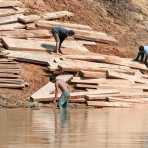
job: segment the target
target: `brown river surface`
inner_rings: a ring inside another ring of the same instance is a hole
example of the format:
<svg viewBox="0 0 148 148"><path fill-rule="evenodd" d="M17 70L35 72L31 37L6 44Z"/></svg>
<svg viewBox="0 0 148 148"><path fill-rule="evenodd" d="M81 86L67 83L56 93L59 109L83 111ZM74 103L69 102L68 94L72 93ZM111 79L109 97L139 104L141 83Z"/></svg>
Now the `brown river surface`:
<svg viewBox="0 0 148 148"><path fill-rule="evenodd" d="M24 109L0 109L0 148L148 148L148 108L125 109L121 109L117 108L113 109L91 109L93 108L85 109L75 109L73 108L65 110L59 110L52 108L41 108L40 110Z"/></svg>

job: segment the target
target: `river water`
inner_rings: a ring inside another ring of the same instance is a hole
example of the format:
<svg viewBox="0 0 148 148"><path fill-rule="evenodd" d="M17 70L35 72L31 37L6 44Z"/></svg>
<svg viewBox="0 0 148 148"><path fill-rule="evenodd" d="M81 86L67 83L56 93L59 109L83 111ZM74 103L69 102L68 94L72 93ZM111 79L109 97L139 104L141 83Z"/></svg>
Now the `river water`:
<svg viewBox="0 0 148 148"><path fill-rule="evenodd" d="M148 108L125 109L121 109L117 108L113 109L91 109L93 108L85 109L74 109L60 110L52 108L41 108L40 110L24 109L0 109L0 148L148 148Z"/></svg>

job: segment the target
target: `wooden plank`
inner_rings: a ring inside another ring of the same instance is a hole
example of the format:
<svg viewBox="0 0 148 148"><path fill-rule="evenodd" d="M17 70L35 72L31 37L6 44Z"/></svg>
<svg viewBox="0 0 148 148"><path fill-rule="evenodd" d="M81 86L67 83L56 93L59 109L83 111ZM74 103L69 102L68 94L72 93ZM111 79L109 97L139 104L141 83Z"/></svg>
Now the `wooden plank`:
<svg viewBox="0 0 148 148"><path fill-rule="evenodd" d="M17 14L18 13L20 12L16 12L18 11L12 7L10 8L0 8L0 17L3 17Z"/></svg>
<svg viewBox="0 0 148 148"><path fill-rule="evenodd" d="M148 93L146 92L139 93L135 93L127 92L128 93L125 93L121 94L123 93L117 94L107 94L99 95L95 94L94 96L94 94L90 94L85 96L86 99L92 101L99 101L100 99L104 100L102 99L106 100L107 97L112 97L127 98L131 99L136 98L148 98Z"/></svg>
<svg viewBox="0 0 148 148"><path fill-rule="evenodd" d="M73 16L75 15L71 12L67 11L55 11L57 12L52 12L44 13L42 17L47 20L60 19L58 18L69 17Z"/></svg>
<svg viewBox="0 0 148 148"><path fill-rule="evenodd" d="M11 64L7 63L7 64L0 63L0 68L11 69L19 69L21 67L19 65L14 63L14 64L9 63Z"/></svg>
<svg viewBox="0 0 148 148"><path fill-rule="evenodd" d="M80 97L82 98L77 98L73 99L75 98L70 98L69 101L69 103L86 103L86 102L85 98Z"/></svg>
<svg viewBox="0 0 148 148"><path fill-rule="evenodd" d="M80 79L80 77L72 77L74 78L70 81L74 83L85 84L99 84L99 86L104 86L109 85L107 86L112 86L112 84L116 85L117 86L124 85L128 86L126 85L130 85L133 84L131 81L119 79L108 79L104 78L94 79Z"/></svg>
<svg viewBox="0 0 148 148"><path fill-rule="evenodd" d="M66 74L62 75L58 75L56 78L56 79L60 79L66 82L67 82L73 78L73 75L71 74Z"/></svg>
<svg viewBox="0 0 148 148"><path fill-rule="evenodd" d="M105 63L109 63L114 64L121 65L133 68L138 69L144 70L148 71L147 67L145 65L138 62L131 60L133 59L127 58L121 58L117 56L103 55L101 56L104 56L105 60L104 61Z"/></svg>
<svg viewBox="0 0 148 148"><path fill-rule="evenodd" d="M104 62L105 58L102 56L90 56L89 53L86 55L64 55L63 58L65 58L77 60L82 60L94 62Z"/></svg>
<svg viewBox="0 0 148 148"><path fill-rule="evenodd" d="M13 78L11 79L16 78L20 78L20 75L13 74L5 73L0 73L0 78Z"/></svg>
<svg viewBox="0 0 148 148"><path fill-rule="evenodd" d="M55 49L55 44L56 46L55 42L53 42L38 40L39 41L33 40L17 39L5 37L3 37L2 40L3 43L7 49L16 50L37 51L54 51ZM88 51L85 47L81 46L75 42L75 44L71 45L68 43L63 43L62 48L63 46L64 50L67 49L71 52L71 49L73 49L77 51L82 51L86 52ZM61 50L63 51L63 49Z"/></svg>
<svg viewBox="0 0 148 148"><path fill-rule="evenodd" d="M81 75L85 78L106 78L106 72L101 72L87 71L80 71Z"/></svg>
<svg viewBox="0 0 148 148"><path fill-rule="evenodd" d="M96 42L90 41L81 40L77 40L78 43L83 45L96 46L97 45Z"/></svg>
<svg viewBox="0 0 148 148"><path fill-rule="evenodd" d="M20 79L8 79L0 78L0 83L13 84L19 84L17 85L21 84L24 84L24 80Z"/></svg>
<svg viewBox="0 0 148 148"><path fill-rule="evenodd" d="M27 15L29 16L24 16L18 17L18 21L25 24L30 23L32 23L40 19L40 16L36 15Z"/></svg>
<svg viewBox="0 0 148 148"><path fill-rule="evenodd" d="M108 69L115 70L113 69L123 72L128 72L132 70L129 67L116 65L111 64L99 63L85 61L79 60L72 60L68 59L70 60L65 60L65 61L59 64L59 67L63 69L63 71L72 72L79 72L83 70L92 71L107 71Z"/></svg>
<svg viewBox="0 0 148 148"><path fill-rule="evenodd" d="M18 21L18 17L22 16L22 14L17 14L15 15L8 16L2 17L0 17L0 25L12 23L16 23Z"/></svg>
<svg viewBox="0 0 148 148"><path fill-rule="evenodd" d="M34 38L48 38L50 37L49 32L48 30L32 30L20 29L16 29L18 30L14 30L2 31L0 33L0 37L3 37L14 38L13 40L15 40L15 38L22 39L32 38L36 37Z"/></svg>
<svg viewBox="0 0 148 148"><path fill-rule="evenodd" d="M72 29L75 33L75 38L77 39L81 39L89 41L92 41L104 43L117 43L117 40L113 37L107 34L102 32L92 31L91 32L91 28L87 26L76 24L71 24L59 22L47 21L40 21L36 23L37 27L43 28L50 29L54 26L62 26L67 29Z"/></svg>
<svg viewBox="0 0 148 148"><path fill-rule="evenodd" d="M59 26L63 27L67 29L73 29L75 32L75 29L86 30L92 30L92 28L91 27L87 25L77 24L71 23L67 23L55 21L41 21L43 20L39 21L36 23L36 26L41 28L50 29L55 26Z"/></svg>
<svg viewBox="0 0 148 148"><path fill-rule="evenodd" d="M21 72L21 70L19 69L0 69L0 73L13 74L20 74Z"/></svg>
<svg viewBox="0 0 148 148"><path fill-rule="evenodd" d="M87 101L87 105L89 106L98 107L122 107L120 108L132 107L132 104L125 102L110 102L96 101Z"/></svg>
<svg viewBox="0 0 148 148"><path fill-rule="evenodd" d="M35 23L28 23L30 24L26 24L26 29L29 30L37 30L36 25L35 27Z"/></svg>
<svg viewBox="0 0 148 148"><path fill-rule="evenodd" d="M76 84L75 87L77 88L79 88L83 89L81 88L85 89L89 88L96 89L98 88L98 85L94 85L84 84Z"/></svg>
<svg viewBox="0 0 148 148"><path fill-rule="evenodd" d="M102 94L115 93L119 93L119 91L114 89L101 89L103 90L98 90L88 91L90 92L86 91L76 92L71 92L70 95L71 98L82 97L86 96L84 95L93 94L99 94L97 95ZM41 101L46 102L52 100L54 98L55 94L49 94L49 90L48 93L46 89L46 91L43 95L42 92L40 96L33 97L35 96L31 96L34 100L40 102ZM58 94L58 96L59 98L61 94Z"/></svg>
<svg viewBox="0 0 148 148"><path fill-rule="evenodd" d="M84 40L97 42L101 43L110 44L117 44L117 40L113 37L110 35L109 35L106 33L94 31L84 30L77 29L73 30L75 31L75 38L78 39Z"/></svg>
<svg viewBox="0 0 148 148"><path fill-rule="evenodd" d="M4 83L0 83L0 88L12 88L16 89L20 88L24 88L26 86L23 84L10 84Z"/></svg>
<svg viewBox="0 0 148 148"><path fill-rule="evenodd" d="M6 50L4 51L3 52L3 53L7 53L7 56L13 58L14 58L18 61L30 63L36 64L43 65L47 66L50 59L52 59L52 55L49 54L45 52L44 54L44 52L28 51L18 51Z"/></svg>
<svg viewBox="0 0 148 148"><path fill-rule="evenodd" d="M144 91L148 90L148 85L146 84L138 84L140 83L135 84L137 83L131 84L125 85L127 84L123 85L122 83L118 85L113 84L115 85L109 84L98 84L100 85L96 88L100 89L104 89L105 87L105 89L109 88L121 90L127 90L125 89L129 90L127 89L131 90L129 89L135 89L136 92L136 89L146 90Z"/></svg>
<svg viewBox="0 0 148 148"><path fill-rule="evenodd" d="M118 101L119 102L123 102L136 103L145 103L143 104L148 103L148 99L146 98L135 98L131 99L130 97L130 99L118 97L107 97L108 101L112 102L116 101L114 102Z"/></svg>
<svg viewBox="0 0 148 148"><path fill-rule="evenodd" d="M55 88L55 87L54 83L50 82L47 83L47 84L42 87L31 96L32 99L37 100L43 98L49 98L50 94L50 93L54 92Z"/></svg>
<svg viewBox="0 0 148 148"><path fill-rule="evenodd" d="M72 83L85 84L98 85L99 81L98 83L99 79L87 79L81 80L83 79L78 80L72 79L71 82Z"/></svg>
<svg viewBox="0 0 148 148"><path fill-rule="evenodd" d="M25 27L26 26L20 23L13 23L11 24L0 25L0 31L5 31L19 29L24 29Z"/></svg>
<svg viewBox="0 0 148 148"><path fill-rule="evenodd" d="M0 1L0 8L5 8L18 6L22 6L22 3L20 1L16 0L6 0L8 1L2 0L4 1Z"/></svg>
<svg viewBox="0 0 148 148"><path fill-rule="evenodd" d="M107 75L108 78L115 78L120 79L124 79L134 82L135 80L135 76L133 75L131 75L123 73L119 73L112 70L108 70Z"/></svg>
<svg viewBox="0 0 148 148"><path fill-rule="evenodd" d="M43 45L46 44L48 45L50 43L46 42L48 43L41 41L39 42L38 40L38 42L31 40L18 39L10 38L3 37L2 40L7 49L16 50L21 50L19 51L24 50L32 51L30 50L35 51L47 51L47 48L44 48ZM51 49L53 49L53 46L50 46Z"/></svg>
<svg viewBox="0 0 148 148"><path fill-rule="evenodd" d="M95 85L99 84L99 86L103 86L100 84L108 84L113 85L111 84L117 85L124 84L122 85L127 85L132 84L132 82L125 80L126 81L123 80L109 79L102 78L98 79L75 79L75 77L71 80L72 83L87 84L91 84L91 85L95 84L93 85L97 84Z"/></svg>

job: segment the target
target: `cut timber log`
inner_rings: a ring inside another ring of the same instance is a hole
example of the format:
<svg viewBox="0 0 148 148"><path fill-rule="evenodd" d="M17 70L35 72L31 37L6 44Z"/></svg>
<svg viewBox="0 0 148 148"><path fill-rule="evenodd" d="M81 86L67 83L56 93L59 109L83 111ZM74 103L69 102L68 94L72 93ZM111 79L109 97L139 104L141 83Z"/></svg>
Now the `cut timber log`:
<svg viewBox="0 0 148 148"><path fill-rule="evenodd" d="M18 17L22 16L22 14L17 14L15 15L8 16L2 17L0 17L0 25L12 23L16 23L18 21Z"/></svg>
<svg viewBox="0 0 148 148"><path fill-rule="evenodd" d="M102 94L115 93L119 93L119 91L114 89L104 89L100 90L95 90L91 91L87 92L89 91L74 92L70 93L70 98L84 97L85 95L92 94L99 94L97 95ZM36 101L41 102L39 101L47 102L53 99L55 95L56 94L49 94L49 90L48 93L46 89L46 91L43 95L41 92L41 95L36 95L35 98L33 94L31 97L32 98ZM58 94L58 98L60 95L62 94Z"/></svg>
<svg viewBox="0 0 148 148"><path fill-rule="evenodd" d="M25 24L30 23L32 23L40 19L40 16L36 15L27 15L29 16L24 16L18 17L18 21Z"/></svg>
<svg viewBox="0 0 148 148"><path fill-rule="evenodd" d="M51 37L49 35L49 31L47 30L28 30L22 29L18 29L16 30L2 31L0 33L0 37L16 38L20 39L35 38L47 38ZM14 38L13 40L15 40Z"/></svg>
<svg viewBox="0 0 148 148"><path fill-rule="evenodd" d="M36 24L37 27L41 28L50 29L55 26L59 26L63 27L67 29L72 29L73 30L77 29L84 30L91 30L93 29L89 26L80 24L66 23L54 21L38 21Z"/></svg>
<svg viewBox="0 0 148 148"><path fill-rule="evenodd" d="M87 101L87 105L89 106L98 107L119 107L124 108L133 106L129 103L123 102L110 102L96 101Z"/></svg>
<svg viewBox="0 0 148 148"><path fill-rule="evenodd" d="M51 82L48 83L44 86L41 88L31 96L32 99L37 100L41 99L42 102L42 98L46 98L49 100L51 100L47 98L49 98L50 94L50 93L54 92L55 88L55 85Z"/></svg>
<svg viewBox="0 0 148 148"><path fill-rule="evenodd" d="M43 14L43 18L49 20L51 20L65 17L70 17L75 15L71 12L67 11L57 11L55 12L50 12Z"/></svg>
<svg viewBox="0 0 148 148"><path fill-rule="evenodd" d="M26 26L20 23L13 23L11 24L0 25L0 31L5 31L19 29L24 29L25 27Z"/></svg>
<svg viewBox="0 0 148 148"><path fill-rule="evenodd" d="M81 75L85 78L106 78L106 72L101 72L87 71L80 71Z"/></svg>

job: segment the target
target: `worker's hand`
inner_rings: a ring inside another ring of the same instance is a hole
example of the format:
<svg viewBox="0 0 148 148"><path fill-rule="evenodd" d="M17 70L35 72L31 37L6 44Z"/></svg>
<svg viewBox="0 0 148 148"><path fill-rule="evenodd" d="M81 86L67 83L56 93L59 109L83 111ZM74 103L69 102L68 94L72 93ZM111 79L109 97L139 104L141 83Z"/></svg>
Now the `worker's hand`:
<svg viewBox="0 0 148 148"><path fill-rule="evenodd" d="M56 104L56 99L53 99L53 103Z"/></svg>

